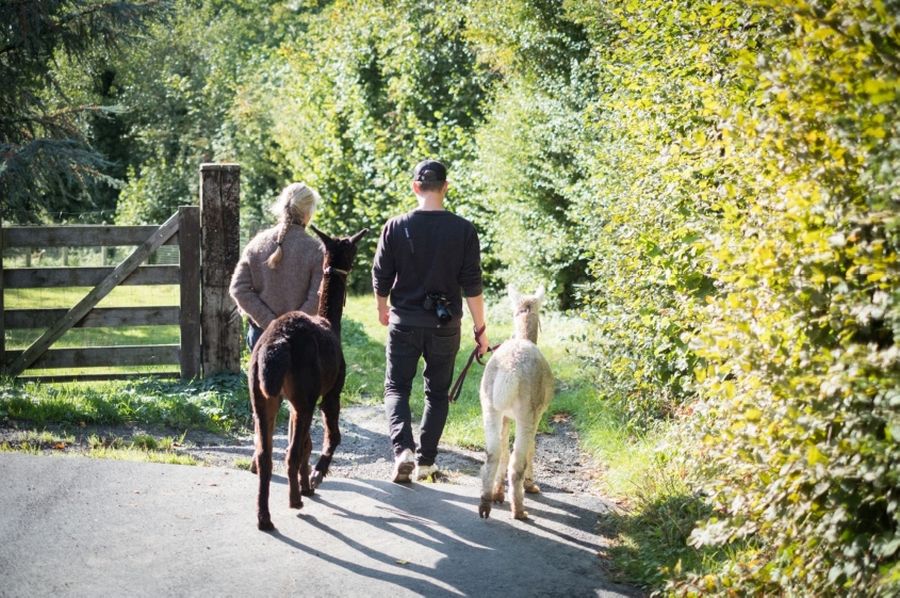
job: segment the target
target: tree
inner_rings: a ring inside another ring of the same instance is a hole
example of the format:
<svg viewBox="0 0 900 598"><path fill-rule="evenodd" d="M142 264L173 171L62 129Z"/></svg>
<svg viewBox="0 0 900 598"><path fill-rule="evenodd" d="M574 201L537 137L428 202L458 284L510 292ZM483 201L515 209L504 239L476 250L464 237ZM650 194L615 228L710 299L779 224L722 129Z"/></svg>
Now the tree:
<svg viewBox="0 0 900 598"><path fill-rule="evenodd" d="M269 100L270 66L282 41L302 27L307 8L288 8L281 2L224 2L220 0L175 0L163 19L149 27L145 43L129 49L108 64L117 81L116 100L126 110L121 117L127 129L128 149L126 182L117 205L117 220L122 223L156 222L167 218L177 206L194 202L198 196L197 169L201 162L228 161L242 164L242 207L253 229L265 218L263 206L272 200L289 178L285 162L273 140Z"/></svg>
<svg viewBox="0 0 900 598"><path fill-rule="evenodd" d="M113 50L140 30L144 19L153 12L156 3L54 0L1 0L0 8L0 78L4 83L0 92L0 175L0 218L13 221L37 221L59 213L72 213L94 207L91 192L100 186L118 184L107 172L111 163L90 146L85 135L85 117L109 109L99 105L78 103L71 98L60 84L55 67L62 61L85 63L97 49Z"/></svg>

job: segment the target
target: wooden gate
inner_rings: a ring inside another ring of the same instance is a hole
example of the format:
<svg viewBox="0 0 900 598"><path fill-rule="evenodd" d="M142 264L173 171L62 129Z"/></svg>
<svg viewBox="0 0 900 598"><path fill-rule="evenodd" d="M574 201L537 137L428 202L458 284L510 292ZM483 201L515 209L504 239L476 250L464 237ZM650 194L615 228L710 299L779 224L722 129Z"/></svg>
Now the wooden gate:
<svg viewBox="0 0 900 598"><path fill-rule="evenodd" d="M200 375L200 207L182 207L161 226L83 226L9 227L2 229L2 248L103 247L138 245L133 252L115 267L14 268L0 270L0 289L24 289L66 287L93 287L72 309L4 309L0 334L0 352L4 374L18 376L28 369L82 368L100 366L172 365L172 369L150 374L156 376L194 378ZM72 327L102 327L167 325L180 324L180 344L161 344L101 346L51 349L52 344ZM94 307L118 285L162 285L175 284L180 286L180 305L98 308ZM37 329L51 324L24 350L4 351L5 329ZM165 244L177 244L179 249L179 265L148 265L144 263L151 254ZM149 374L67 374L42 376L40 380L107 379Z"/></svg>
<svg viewBox="0 0 900 598"><path fill-rule="evenodd" d="M222 372L240 371L240 317L227 292L230 276L237 262L239 239L239 165L229 164L202 164L200 170L200 207L184 207L160 226L134 226L76 225L35 227L7 227L0 230L0 371L5 375L26 378L28 369L49 369L54 373L33 378L45 381L108 379L141 376L194 378ZM138 246L115 267L3 268L3 250L7 248L106 247ZM159 325L180 326L180 343L51 348L71 328L154 326ZM39 289L57 287L94 287L73 307L69 309L4 309L4 289ZM116 287L122 285L179 285L179 304L129 307L95 307ZM50 326L23 350L5 350L6 329L41 329ZM71 369L95 367L126 367L149 365L172 367L158 372L72 373ZM163 245L178 245L179 265L152 265L144 262Z"/></svg>

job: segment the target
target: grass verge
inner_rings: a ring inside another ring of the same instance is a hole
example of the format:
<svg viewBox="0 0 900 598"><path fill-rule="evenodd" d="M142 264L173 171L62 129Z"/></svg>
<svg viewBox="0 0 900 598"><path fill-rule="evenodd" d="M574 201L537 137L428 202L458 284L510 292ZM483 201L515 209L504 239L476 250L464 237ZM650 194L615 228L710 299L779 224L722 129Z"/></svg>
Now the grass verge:
<svg viewBox="0 0 900 598"><path fill-rule="evenodd" d="M0 452L17 452L31 454L52 454L65 455L82 454L95 458L186 465L199 465L198 461L190 455L183 454L176 451L180 441L168 436L159 438L146 434L135 434L129 442L118 436L104 437L93 435L89 437L83 451L74 434L61 432L26 430L15 435L12 439L0 443Z"/></svg>
<svg viewBox="0 0 900 598"><path fill-rule="evenodd" d="M197 429L224 434L237 433L248 428L251 417L245 379L238 375L221 375L203 381L177 382L152 379L81 383L77 382L57 384L20 383L6 379L0 385L0 422L7 420L25 422L38 429L50 424L75 426L100 425L114 426L136 424L159 426L180 430Z"/></svg>

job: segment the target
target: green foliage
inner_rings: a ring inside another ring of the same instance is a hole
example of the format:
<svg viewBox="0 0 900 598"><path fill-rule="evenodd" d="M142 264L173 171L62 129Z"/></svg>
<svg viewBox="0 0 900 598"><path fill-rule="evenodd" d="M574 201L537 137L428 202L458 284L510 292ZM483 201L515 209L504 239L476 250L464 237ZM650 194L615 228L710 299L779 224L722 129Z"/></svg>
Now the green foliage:
<svg viewBox="0 0 900 598"><path fill-rule="evenodd" d="M482 245L491 283L507 282L531 291L541 284L550 291L548 295L564 308L577 306L576 287L588 280L582 239L591 235L572 208L586 192L588 154L582 112L596 92L595 75L587 58L589 49L582 26L562 17L560 2L541 0L499 2L474 2L468 9L467 36L475 45L480 57L503 74L502 84L496 88L487 122L476 132L477 154L466 167L471 179L469 192L480 199L486 213L480 214L479 223L487 229Z"/></svg>
<svg viewBox="0 0 900 598"><path fill-rule="evenodd" d="M89 64L98 52L117 48L132 37L152 7L144 3L91 1L85 2L38 0L3 0L0 4L0 78L3 82L0 98L0 195L0 219L28 223L73 210L73 206L95 208L93 194L104 186L118 184L105 172L111 163L89 145L84 121L93 113L108 111L109 107L94 105L67 94L55 66L68 61L83 66Z"/></svg>
<svg viewBox="0 0 900 598"><path fill-rule="evenodd" d="M697 371L706 417L696 422L697 433L707 438L702 470L719 515L700 527L691 538L696 545L716 545L754 536L763 547L755 559L729 568L716 579L716 587L776 588L802 593L807 589L836 594L889 593L897 570L900 449L892 436L900 404L900 361L895 340L900 324L896 179L884 174L900 167L896 146L882 141L898 122L895 97L898 77L896 9L890 14L881 3L860 1L778 7L759 6L735 16L751 24L744 47L730 47L729 103L715 109L722 135L718 201L723 217L716 236L707 239L705 248L719 292L705 308L703 325L690 343L706 364ZM723 35L736 32L727 15L711 24Z"/></svg>
<svg viewBox="0 0 900 598"><path fill-rule="evenodd" d="M479 139L488 172L503 172L516 189L499 203L514 213L498 217L516 249L502 258L521 274L559 263L544 234L553 228L538 218L546 201L529 205L514 196L527 188L516 168L533 163L544 165L529 191L545 189L571 199L559 228L570 235L571 253L587 260L589 277L583 287L584 316L590 325L580 350L598 368L601 387L638 428L657 417L690 413L682 432L706 443L684 455L695 489L705 489L715 513L689 537L695 547L723 548L726 564L714 574L694 575L688 559L669 590L678 593L733 592L863 594L872 590L888 593L897 576L897 481L900 458L894 437L898 404L897 209L897 5L865 1L825 3L618 2L566 3L562 18L582 26L592 50L585 71L598 92L586 103L559 101L555 118L542 117L560 77L528 57L529 44L502 43L503 35L486 36L491 56L508 74ZM538 30L533 2L510 2L486 20L529 33ZM554 160L542 152L569 143L564 162L579 161L580 177L555 176ZM551 128L563 141L539 132L545 122L568 122L579 126ZM645 515L656 508L652 501L635 508ZM509 15L528 23L510 27Z"/></svg>
<svg viewBox="0 0 900 598"><path fill-rule="evenodd" d="M127 110L120 118L129 133L127 156L127 174L128 183L119 195L117 220L122 223L163 222L178 206L196 203L198 195L198 167L201 162L232 161L242 164L242 199L253 207L276 194L286 177L277 154L272 152L267 119L247 106L259 92L259 67L277 46L292 15L285 13L281 3L225 3L214 0L198 1L182 0L172 3L163 18L151 24L144 42L134 46L108 65L115 81L115 99ZM258 208L247 213L259 220Z"/></svg>
<svg viewBox="0 0 900 598"><path fill-rule="evenodd" d="M752 537L757 548L730 559L718 574L701 576L685 573L669 587L675 593L733 592L863 594L876 587L886 592L897 563L897 470L900 455L891 434L897 418L898 362L894 335L898 328L896 182L897 148L886 140L896 128L897 34L895 14L878 2L807 3L614 3L571 6L571 15L590 30L603 91L587 112L594 135L593 198L579 209L598 232L587 245L592 275L586 313L596 325L586 340L593 340L604 381L634 414L674 413L697 392L699 396L684 430L705 444L683 458L698 465L694 482L705 489L716 512L690 536L694 547L734 547Z"/></svg>
<svg viewBox="0 0 900 598"><path fill-rule="evenodd" d="M295 179L303 180L318 189L323 199L316 219L332 233L346 234L367 226L377 232L388 218L416 206L409 187L413 165L425 157L437 157L448 165L452 185L448 201L453 210L465 215L472 199L457 191L457 182L466 175L459 165L473 153L472 129L482 120L481 105L493 75L479 66L463 37L464 25L451 4L411 1L390 3L374 1L360 2L337 1L307 19L305 35L284 41L277 61L270 65L270 101L275 138ZM373 252L377 233L366 237L360 260L365 264ZM364 276L355 279L356 286L367 289L369 282Z"/></svg>

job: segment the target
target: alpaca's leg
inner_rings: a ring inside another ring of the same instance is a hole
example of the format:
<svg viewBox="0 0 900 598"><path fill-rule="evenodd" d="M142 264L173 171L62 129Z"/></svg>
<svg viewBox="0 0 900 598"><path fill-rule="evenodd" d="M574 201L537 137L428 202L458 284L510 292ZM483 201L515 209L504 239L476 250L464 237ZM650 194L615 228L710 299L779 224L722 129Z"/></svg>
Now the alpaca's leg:
<svg viewBox="0 0 900 598"><path fill-rule="evenodd" d="M506 473L508 467L509 457L509 433L511 420L507 417L503 417L500 431L499 454L499 458L498 467L494 478L492 492L494 502L499 504L504 502L505 497Z"/></svg>
<svg viewBox="0 0 900 598"><path fill-rule="evenodd" d="M311 482L313 490L319 486L328 472L336 449L341 441L341 435L339 429L340 401L340 393L343 385L339 384L324 397L321 408L324 432L322 452L316 466Z"/></svg>
<svg viewBox="0 0 900 598"><path fill-rule="evenodd" d="M509 492L511 496L511 509L513 517L517 519L527 519L527 513L524 509L524 480L527 458L535 441L535 429L531 421L517 420L516 425L516 434L509 471Z"/></svg>
<svg viewBox="0 0 900 598"><path fill-rule="evenodd" d="M260 431L260 421L254 409L253 419L254 427L254 452L251 461L250 468L250 472L254 474L258 474L259 449L261 440Z"/></svg>
<svg viewBox="0 0 900 598"><path fill-rule="evenodd" d="M269 512L269 484L272 480L272 427L268 414L269 410L277 412L277 405L271 410L259 384L259 367L255 364L251 364L248 379L250 390L250 400L253 410L256 432L254 439L254 457L259 475L259 489L256 496L256 508L257 528L266 531L276 529L272 524L272 518ZM274 425L274 417L270 420Z"/></svg>
<svg viewBox="0 0 900 598"><path fill-rule="evenodd" d="M269 502L269 492L271 485L271 480L273 469L273 441L276 419L280 404L280 399L266 399L265 415L261 423L261 444L259 468L260 486L265 488L265 496L263 500L262 496L260 501L264 500L266 518L269 520L269 528L260 527L260 529L275 529L271 522L268 506Z"/></svg>
<svg viewBox="0 0 900 598"><path fill-rule="evenodd" d="M299 422L300 415L295 407L291 406L289 424L289 443L286 457L287 473L289 488L289 508L302 509L302 501L298 479L298 474L301 466L302 458L302 451L301 426Z"/></svg>
<svg viewBox="0 0 900 598"><path fill-rule="evenodd" d="M312 413L311 410L301 413L298 423L299 428L298 437L302 448L300 452L299 479L300 489L300 493L305 496L311 496L314 491L310 486L310 472L309 459L311 452L312 445L311 438L311 431Z"/></svg>
<svg viewBox="0 0 900 598"><path fill-rule="evenodd" d="M304 435L302 432L302 424L298 423L301 427L298 429L297 436L300 445L299 462L299 476L300 494L303 496L310 496L312 493L309 488L309 457L311 453L311 440L309 431ZM295 424L291 422L290 426L292 430Z"/></svg>
<svg viewBox="0 0 900 598"><path fill-rule="evenodd" d="M277 411L277 405L274 400L270 406L259 385L258 369L254 364L251 368L250 377L250 393L257 425L256 444L255 451L258 468L258 529L265 531L274 530L268 506L270 481L272 473L272 438L274 423L274 415Z"/></svg>
<svg viewBox="0 0 900 598"><path fill-rule="evenodd" d="M500 456L501 434L501 421L503 416L482 402L484 428L486 449L485 462L481 469L482 489L479 508L479 517L484 518L489 517L492 505L494 481L496 477Z"/></svg>
<svg viewBox="0 0 900 598"><path fill-rule="evenodd" d="M309 460L312 450L311 431L305 435L303 442L303 447L301 455L300 476L300 480L301 494L305 496L311 496L314 492L315 488L312 484L310 476L310 471Z"/></svg>
<svg viewBox="0 0 900 598"><path fill-rule="evenodd" d="M529 444L530 448L527 458L523 484L524 492L534 494L540 493L540 488L534 481L533 464L536 448L536 441ZM534 423L534 430L538 430L538 428L542 413L536 415Z"/></svg>

